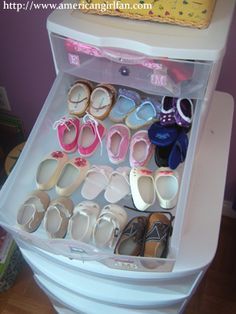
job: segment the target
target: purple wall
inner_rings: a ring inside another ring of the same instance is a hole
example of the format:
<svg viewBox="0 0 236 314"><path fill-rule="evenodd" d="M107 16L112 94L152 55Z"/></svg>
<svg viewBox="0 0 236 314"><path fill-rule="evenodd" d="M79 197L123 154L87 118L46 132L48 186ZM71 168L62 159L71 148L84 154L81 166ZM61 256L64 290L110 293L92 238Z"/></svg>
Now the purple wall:
<svg viewBox="0 0 236 314"><path fill-rule="evenodd" d="M24 122L26 133L28 134L34 124L43 103L49 91L55 76L54 68L48 38L46 27L46 19L50 12L49 10L38 10L33 12L25 11L16 12L16 10L6 10L2 11L0 7L0 37L1 41L0 48L0 86L5 86L13 113L19 116Z"/></svg>
<svg viewBox="0 0 236 314"><path fill-rule="evenodd" d="M5 86L8 94L13 113L18 115L24 122L27 135L32 127L48 93L55 76L51 53L46 28L46 19L50 12L49 10L39 10L32 12L22 11L19 13L13 10L2 10L0 13L0 36L1 40L0 59L0 86ZM236 85L235 81L236 65L234 58L236 54L236 42L234 38L236 30L236 20L235 16L232 24L227 51L224 61L217 89L231 93L236 100ZM236 146L232 140L229 161L229 166L226 189L226 199L233 200L236 187L236 167L234 161L236 158ZM236 136L236 113L235 113L232 139ZM54 3L59 3L59 0L54 0Z"/></svg>
<svg viewBox="0 0 236 314"><path fill-rule="evenodd" d="M236 43L235 39L236 29L236 10L234 14L230 32L229 35L227 48L220 75L217 87L218 90L226 92L230 94L234 97L235 103L236 101L236 64L235 60L236 52ZM236 109L234 115L234 120L232 132L230 152L229 159L227 179L226 186L225 195L225 199L229 200L236 201L236 162L235 164L236 156L236 145L235 141L236 133Z"/></svg>

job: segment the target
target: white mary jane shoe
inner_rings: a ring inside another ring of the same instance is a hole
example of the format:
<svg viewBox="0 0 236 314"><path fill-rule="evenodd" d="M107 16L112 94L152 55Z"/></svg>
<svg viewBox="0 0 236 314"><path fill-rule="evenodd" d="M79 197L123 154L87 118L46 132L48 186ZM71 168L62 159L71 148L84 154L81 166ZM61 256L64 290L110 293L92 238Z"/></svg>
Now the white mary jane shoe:
<svg viewBox="0 0 236 314"><path fill-rule="evenodd" d="M165 209L170 209L175 207L177 203L178 198L179 184L179 176L177 172L178 171L174 171L167 167L162 167L158 169L157 169L154 175L154 184L158 199L159 199L160 206Z"/></svg>

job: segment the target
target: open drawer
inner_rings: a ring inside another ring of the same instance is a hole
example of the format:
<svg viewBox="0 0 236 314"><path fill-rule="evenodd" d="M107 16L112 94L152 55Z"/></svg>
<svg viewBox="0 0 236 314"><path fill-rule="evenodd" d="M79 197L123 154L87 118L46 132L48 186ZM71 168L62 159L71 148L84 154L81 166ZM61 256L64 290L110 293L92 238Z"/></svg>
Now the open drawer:
<svg viewBox="0 0 236 314"><path fill-rule="evenodd" d="M19 239L32 245L53 253L62 255L72 258L82 260L95 260L103 263L110 267L128 270L143 271L171 271L178 256L178 250L183 229L183 222L190 183L192 166L197 142L201 117L202 101L196 99L192 126L189 135L189 145L187 155L184 163L179 166L178 170L182 177L181 180L177 205L171 212L175 217L173 225L173 231L169 245L169 252L166 258L150 258L115 255L112 250L99 249L93 245L72 240L67 236L63 239L48 239L46 232L42 225L33 233L28 233L19 229L16 222L17 212L27 196L31 191L36 189L36 174L39 163L50 153L60 149L55 130L52 127L53 123L58 120L67 113L67 94L70 87L78 78L85 78L83 68L79 67L76 71L76 76L71 73L59 73L31 133L29 138L14 169L8 178L0 193L0 222L2 226L14 236L15 240ZM94 155L89 158L90 164L110 164L106 152L104 138L103 140L103 152L101 156L99 148ZM82 201L80 190L81 187L73 193L71 197L75 205ZM118 203L122 206L125 205L133 207L132 201L130 197L126 197ZM107 203L102 194L95 201L103 208ZM126 209L129 218L139 215L141 213ZM48 193L51 199L57 198L55 189L51 189ZM149 209L162 211L161 207L156 203ZM157 167L152 159L148 167L153 170ZM107 118L104 123L108 129L111 125L111 121ZM78 152L69 155L69 157L78 156ZM122 165L128 165L128 156L126 160ZM99 78L93 81L95 85ZM113 85L118 89L119 85Z"/></svg>

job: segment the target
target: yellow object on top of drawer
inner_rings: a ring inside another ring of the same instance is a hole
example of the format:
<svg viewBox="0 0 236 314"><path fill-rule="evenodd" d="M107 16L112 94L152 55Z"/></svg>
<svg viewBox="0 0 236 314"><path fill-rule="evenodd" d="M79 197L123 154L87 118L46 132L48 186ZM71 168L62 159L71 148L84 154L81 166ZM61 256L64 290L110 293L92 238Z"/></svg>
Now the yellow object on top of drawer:
<svg viewBox="0 0 236 314"><path fill-rule="evenodd" d="M80 4L80 9L84 12L106 15L114 15L134 19L147 20L170 23L199 28L205 28L209 25L216 0L144 0L79 0Z"/></svg>

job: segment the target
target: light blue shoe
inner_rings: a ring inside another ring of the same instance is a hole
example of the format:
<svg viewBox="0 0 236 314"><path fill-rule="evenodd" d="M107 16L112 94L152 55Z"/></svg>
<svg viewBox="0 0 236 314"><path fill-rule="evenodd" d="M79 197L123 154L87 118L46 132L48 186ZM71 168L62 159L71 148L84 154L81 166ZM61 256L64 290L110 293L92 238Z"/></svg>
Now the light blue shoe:
<svg viewBox="0 0 236 314"><path fill-rule="evenodd" d="M158 102L148 98L148 99L144 100L139 107L138 107L128 115L125 121L126 125L131 129L137 129L147 125L153 122L154 121L159 119L160 115L161 108L161 104Z"/></svg>
<svg viewBox="0 0 236 314"><path fill-rule="evenodd" d="M126 118L129 113L133 111L136 107L140 105L141 101L141 99L138 93L134 91L120 88L117 100L112 109L109 115L109 118L114 122L121 122Z"/></svg>

